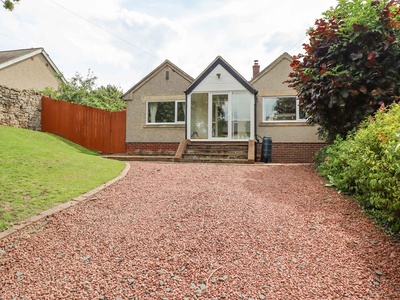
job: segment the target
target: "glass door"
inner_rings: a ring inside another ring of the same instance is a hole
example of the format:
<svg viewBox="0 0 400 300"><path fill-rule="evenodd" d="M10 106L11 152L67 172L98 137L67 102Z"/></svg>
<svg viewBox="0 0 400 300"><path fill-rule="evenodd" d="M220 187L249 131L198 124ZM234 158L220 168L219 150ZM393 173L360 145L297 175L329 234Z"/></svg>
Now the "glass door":
<svg viewBox="0 0 400 300"><path fill-rule="evenodd" d="M232 139L238 139L247 140L251 138L252 126L251 127L252 113L252 96L247 93L241 92L233 92L232 97Z"/></svg>
<svg viewBox="0 0 400 300"><path fill-rule="evenodd" d="M230 135L229 108L229 99L228 94L213 94L212 97L211 120L212 128L212 138L230 138L231 134Z"/></svg>
<svg viewBox="0 0 400 300"><path fill-rule="evenodd" d="M209 139L209 108L208 93L195 93L191 95L190 110L190 122L189 137L192 139Z"/></svg>

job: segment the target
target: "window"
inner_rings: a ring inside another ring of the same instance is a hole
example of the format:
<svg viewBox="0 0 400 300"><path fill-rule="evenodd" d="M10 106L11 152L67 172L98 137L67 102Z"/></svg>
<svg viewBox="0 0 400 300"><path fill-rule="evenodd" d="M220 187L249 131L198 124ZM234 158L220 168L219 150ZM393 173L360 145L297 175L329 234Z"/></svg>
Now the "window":
<svg viewBox="0 0 400 300"><path fill-rule="evenodd" d="M191 121L190 134L191 138L199 138L208 139L208 120L209 116L208 99L208 93L193 93L191 96Z"/></svg>
<svg viewBox="0 0 400 300"><path fill-rule="evenodd" d="M251 105L253 102L254 96L248 93L238 92L233 92L232 95L232 139L249 139L251 135L251 109L254 107Z"/></svg>
<svg viewBox="0 0 400 300"><path fill-rule="evenodd" d="M185 122L186 105L184 100L180 100L178 101L165 101L151 102L147 102L147 107L146 124L177 124Z"/></svg>
<svg viewBox="0 0 400 300"><path fill-rule="evenodd" d="M305 111L299 108L299 100L295 97L263 97L263 122L277 122L284 121L282 122L301 121L306 121L306 116Z"/></svg>

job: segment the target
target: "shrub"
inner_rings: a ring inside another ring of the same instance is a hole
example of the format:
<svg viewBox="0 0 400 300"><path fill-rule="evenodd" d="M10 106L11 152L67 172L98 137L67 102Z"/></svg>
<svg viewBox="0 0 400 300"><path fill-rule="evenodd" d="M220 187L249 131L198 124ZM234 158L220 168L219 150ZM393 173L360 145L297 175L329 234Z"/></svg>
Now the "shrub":
<svg viewBox="0 0 400 300"><path fill-rule="evenodd" d="M123 93L120 88L112 85L102 86L98 87L96 84L97 77L89 70L86 79L78 73L67 82L60 84L57 90L49 87L41 91L41 93L57 100L62 100L110 111L120 111L126 108L125 102L121 99Z"/></svg>
<svg viewBox="0 0 400 300"><path fill-rule="evenodd" d="M378 222L394 232L400 232L400 110L400 104L393 104L387 108L383 107L372 117L362 123L358 130L349 134L345 141L340 136L330 145L321 151L320 156L324 155L324 161L317 166L321 175L327 179L340 191L351 194L369 211Z"/></svg>

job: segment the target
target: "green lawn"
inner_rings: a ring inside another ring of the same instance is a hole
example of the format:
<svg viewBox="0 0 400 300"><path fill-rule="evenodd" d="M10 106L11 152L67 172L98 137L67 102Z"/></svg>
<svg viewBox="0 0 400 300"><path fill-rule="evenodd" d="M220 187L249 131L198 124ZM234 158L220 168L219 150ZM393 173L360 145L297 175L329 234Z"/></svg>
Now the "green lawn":
<svg viewBox="0 0 400 300"><path fill-rule="evenodd" d="M52 207L58 203L65 202L102 184L118 176L125 166L123 162L101 158L98 154L57 136L45 133L4 126L0 126L0 231L5 230L13 223Z"/></svg>

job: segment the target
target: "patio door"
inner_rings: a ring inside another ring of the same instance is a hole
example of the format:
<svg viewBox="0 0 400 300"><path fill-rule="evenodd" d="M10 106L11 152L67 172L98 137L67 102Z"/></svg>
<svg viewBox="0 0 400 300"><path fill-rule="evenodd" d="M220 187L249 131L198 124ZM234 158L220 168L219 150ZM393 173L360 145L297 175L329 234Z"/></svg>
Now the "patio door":
<svg viewBox="0 0 400 300"><path fill-rule="evenodd" d="M211 126L212 138L219 139L230 139L231 137L230 115L229 94L212 94L211 109Z"/></svg>
<svg viewBox="0 0 400 300"><path fill-rule="evenodd" d="M250 139L254 139L254 95L242 91L236 92L223 92L219 93L215 92L192 93L188 101L189 120L187 128L187 136L191 139L223 141L227 140L238 141L246 141Z"/></svg>

